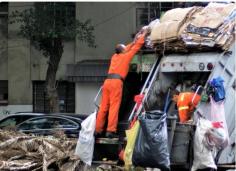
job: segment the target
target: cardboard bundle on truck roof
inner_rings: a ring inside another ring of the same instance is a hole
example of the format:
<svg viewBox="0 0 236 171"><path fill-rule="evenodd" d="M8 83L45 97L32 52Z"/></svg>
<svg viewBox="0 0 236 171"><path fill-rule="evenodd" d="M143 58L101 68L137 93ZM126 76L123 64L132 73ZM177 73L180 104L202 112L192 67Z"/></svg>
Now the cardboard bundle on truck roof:
<svg viewBox="0 0 236 171"><path fill-rule="evenodd" d="M157 43L168 42L174 40L178 38L178 34L181 27L182 27L189 15L190 14L196 10L198 8L192 7L190 8L178 8L167 11L164 16L160 19L160 23L156 24L153 28L151 33L150 38L153 42L154 43L159 44Z"/></svg>
<svg viewBox="0 0 236 171"><path fill-rule="evenodd" d="M167 51L182 52L186 52L194 50L197 51L208 51L217 49L222 50L228 50L228 49L234 40L235 36L235 29L236 7L234 3L225 4L219 3L210 3L205 7L201 7L179 8L173 9L166 12L162 17L158 23L152 24L151 30L150 39L153 45L157 50L157 52Z"/></svg>

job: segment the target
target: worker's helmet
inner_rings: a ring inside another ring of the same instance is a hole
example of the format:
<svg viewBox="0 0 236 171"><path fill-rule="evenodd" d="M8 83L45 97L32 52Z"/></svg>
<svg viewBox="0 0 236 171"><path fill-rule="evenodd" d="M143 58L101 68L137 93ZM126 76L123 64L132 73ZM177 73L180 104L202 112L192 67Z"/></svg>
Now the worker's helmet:
<svg viewBox="0 0 236 171"><path fill-rule="evenodd" d="M126 47L124 44L117 44L115 50L117 54L121 53L125 51Z"/></svg>

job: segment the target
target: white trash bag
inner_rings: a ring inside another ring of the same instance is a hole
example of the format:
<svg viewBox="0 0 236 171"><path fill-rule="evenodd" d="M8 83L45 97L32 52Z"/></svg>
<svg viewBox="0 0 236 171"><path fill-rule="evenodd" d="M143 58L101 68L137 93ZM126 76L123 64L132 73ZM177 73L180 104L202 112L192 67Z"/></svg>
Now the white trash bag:
<svg viewBox="0 0 236 171"><path fill-rule="evenodd" d="M214 126L208 130L207 131L205 134L204 144L205 144L207 148L211 150L215 147L220 150L224 148L227 144L228 143L227 138L226 132L225 132L224 128L220 127L214 127Z"/></svg>
<svg viewBox="0 0 236 171"><path fill-rule="evenodd" d="M96 110L95 112L91 114L82 122L81 127L82 127L79 136L75 152L75 155L78 155L81 160L85 163L91 166L92 160L93 155L95 138L94 139L94 134L96 123L96 112L97 114Z"/></svg>
<svg viewBox="0 0 236 171"><path fill-rule="evenodd" d="M197 127L195 132L194 141L194 156L193 165L191 169L191 171L195 171L199 169L211 168L216 169L217 169L217 167L214 161L214 155L215 151L211 150L205 146L204 142L203 144L205 138L205 134L211 127L212 129L212 123L209 121L200 117L197 123Z"/></svg>
<svg viewBox="0 0 236 171"><path fill-rule="evenodd" d="M224 102L224 101L215 102L213 98L210 95L211 105L211 121L214 123L220 123L221 127L220 128L215 130L213 135L218 135L216 136L212 136L212 139L220 145L220 141L213 137L221 137L222 141L221 144L222 148L224 148L228 145L229 141L229 138L228 129L225 117Z"/></svg>

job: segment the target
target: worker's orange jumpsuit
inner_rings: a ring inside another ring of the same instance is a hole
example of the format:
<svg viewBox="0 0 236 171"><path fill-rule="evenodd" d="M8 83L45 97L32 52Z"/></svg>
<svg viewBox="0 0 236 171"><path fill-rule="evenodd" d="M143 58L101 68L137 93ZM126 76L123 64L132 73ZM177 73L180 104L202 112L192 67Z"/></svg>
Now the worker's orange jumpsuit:
<svg viewBox="0 0 236 171"><path fill-rule="evenodd" d="M198 104L201 99L201 96L197 94L196 94L194 98L194 94L196 93L192 92L183 92L185 93L180 93L177 100L177 104L178 110L180 121L181 122L183 123L187 121L191 118L191 114L190 113L194 111L195 108ZM194 99L192 102L193 97Z"/></svg>
<svg viewBox="0 0 236 171"><path fill-rule="evenodd" d="M99 110L97 115L96 126L96 132L100 133L103 131L107 114L108 112L108 125L106 130L110 132L116 132L117 130L118 119L118 115L122 97L123 86L123 82L121 79L106 79L103 85L103 89L101 102ZM108 74L119 74L123 79L124 80L126 77L128 73L129 69L129 65L132 59L136 53L137 53L144 43L144 35L140 35L140 36L135 42L130 44L126 46L125 52L118 54L114 54L111 59L111 63L109 69Z"/></svg>

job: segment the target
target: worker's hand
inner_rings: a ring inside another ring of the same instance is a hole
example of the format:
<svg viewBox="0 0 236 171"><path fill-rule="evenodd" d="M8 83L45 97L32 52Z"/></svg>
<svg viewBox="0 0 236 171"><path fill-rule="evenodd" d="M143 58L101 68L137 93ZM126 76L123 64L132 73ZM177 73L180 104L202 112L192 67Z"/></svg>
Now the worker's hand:
<svg viewBox="0 0 236 171"><path fill-rule="evenodd" d="M136 42L136 40L140 38L142 36L146 36L147 34L147 30L145 29L142 30L142 29L135 35L134 42Z"/></svg>
<svg viewBox="0 0 236 171"><path fill-rule="evenodd" d="M149 26L146 26L142 27L142 28L135 36L133 43L135 43L137 40L138 39L142 36L146 37L148 34L149 32L150 34L150 27Z"/></svg>
<svg viewBox="0 0 236 171"><path fill-rule="evenodd" d="M149 31L151 31L149 26L146 26L142 27L142 29L140 31L141 34L145 36L151 32Z"/></svg>
<svg viewBox="0 0 236 171"><path fill-rule="evenodd" d="M150 30L149 26L143 26L140 31L142 35L144 33L148 33Z"/></svg>
<svg viewBox="0 0 236 171"><path fill-rule="evenodd" d="M138 40L136 39L140 39L138 38L142 35L141 34L139 31L135 36L133 42L134 43Z"/></svg>

